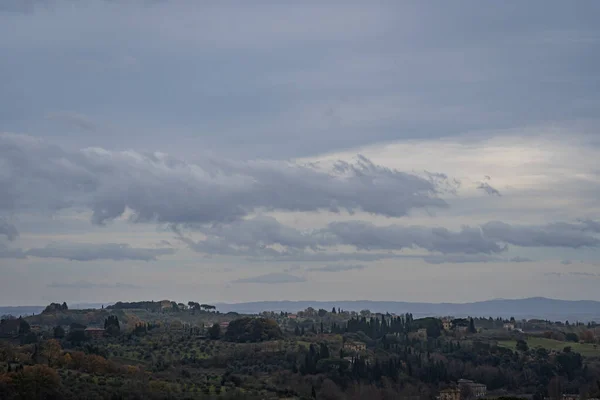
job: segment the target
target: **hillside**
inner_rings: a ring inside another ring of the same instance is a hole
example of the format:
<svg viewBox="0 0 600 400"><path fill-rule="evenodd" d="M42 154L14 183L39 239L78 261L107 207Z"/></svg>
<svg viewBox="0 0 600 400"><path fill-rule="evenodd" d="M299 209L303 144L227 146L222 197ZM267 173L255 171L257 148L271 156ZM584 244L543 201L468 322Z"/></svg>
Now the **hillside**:
<svg viewBox="0 0 600 400"><path fill-rule="evenodd" d="M498 299L467 303L437 303L359 300L355 301L269 301L238 303L216 303L218 310L223 313L232 312L243 314L255 314L265 311L275 311L294 312L311 307L317 309L322 308L330 311L333 307L351 311L357 311L368 309L373 312L392 313L400 314L409 312L418 317L451 315L456 317L475 316L490 316L508 318L537 318L553 320L590 321L600 321L600 302L589 300L573 301L536 297L523 299ZM11 314L15 316L37 314L43 310L44 306L20 306L15 307L0 307L0 315ZM97 308L101 307L86 304L87 308Z"/></svg>

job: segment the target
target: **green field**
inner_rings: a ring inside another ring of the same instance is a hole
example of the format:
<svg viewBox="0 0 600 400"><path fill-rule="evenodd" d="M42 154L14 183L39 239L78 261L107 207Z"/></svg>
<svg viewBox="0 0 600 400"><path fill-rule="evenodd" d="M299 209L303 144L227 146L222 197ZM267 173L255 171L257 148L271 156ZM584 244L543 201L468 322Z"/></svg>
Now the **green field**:
<svg viewBox="0 0 600 400"><path fill-rule="evenodd" d="M544 348L548 350L555 350L559 351L568 346L575 352L577 352L587 357L600 357L600 345L595 348L593 344L583 344L571 342L567 342L544 338L536 337L528 337L526 341L529 347L533 349L536 348ZM512 350L516 349L516 340L503 340L498 342L498 345Z"/></svg>

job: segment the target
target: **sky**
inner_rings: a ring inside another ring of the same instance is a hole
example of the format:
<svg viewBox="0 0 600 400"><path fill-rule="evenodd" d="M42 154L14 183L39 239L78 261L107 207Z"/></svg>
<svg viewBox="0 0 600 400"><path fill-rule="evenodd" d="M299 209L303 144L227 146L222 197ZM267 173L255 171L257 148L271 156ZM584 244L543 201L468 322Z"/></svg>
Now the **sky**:
<svg viewBox="0 0 600 400"><path fill-rule="evenodd" d="M3 0L0 9L0 305L42 305L53 301L102 302L173 299L177 301L236 302L263 300L385 300L439 302L465 302L497 298L545 297L600 300L600 124L600 3L594 0L573 2L546 0L489 2L471 1L234 1L202 2L182 0Z"/></svg>

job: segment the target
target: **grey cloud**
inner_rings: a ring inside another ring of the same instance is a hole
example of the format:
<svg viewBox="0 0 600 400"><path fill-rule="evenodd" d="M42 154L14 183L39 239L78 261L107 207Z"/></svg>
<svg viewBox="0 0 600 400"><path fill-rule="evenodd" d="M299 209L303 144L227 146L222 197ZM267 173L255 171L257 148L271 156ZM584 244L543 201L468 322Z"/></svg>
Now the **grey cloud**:
<svg viewBox="0 0 600 400"><path fill-rule="evenodd" d="M489 222L481 226L483 234L488 238L517 246L528 247L564 247L568 248L597 247L600 245L600 240L594 235L600 232L595 222L587 220L576 223L555 223L538 226L528 226L510 225L506 223L498 221Z"/></svg>
<svg viewBox="0 0 600 400"><path fill-rule="evenodd" d="M101 149L86 149L79 151L69 151L26 136L0 134L0 162L5 165L5 172L0 178L0 185L6 189L0 195L0 210L15 211L54 211L67 208L84 207L93 210L93 222L101 224L121 216L129 208L133 213L132 222L191 223L232 222L258 209L291 211L342 210L352 212L361 210L370 213L395 217L405 216L411 209L430 207L447 207L446 203L437 196L437 188L429 181L414 175L375 165L361 156L354 164L341 163L343 171L329 171L291 163L259 161L247 162L231 162L224 160L206 160L193 164L162 154L141 154L133 152L113 152Z"/></svg>
<svg viewBox="0 0 600 400"><path fill-rule="evenodd" d="M445 254L443 255L431 255L422 257L425 262L433 264L454 263L519 263L532 262L533 260L523 257L519 257L505 258L497 256L493 256L484 254Z"/></svg>
<svg viewBox="0 0 600 400"><path fill-rule="evenodd" d="M356 270L360 270L365 269L365 265L355 264L348 264L350 265L342 264L332 264L322 267L309 268L308 271L323 272L342 272Z"/></svg>
<svg viewBox="0 0 600 400"><path fill-rule="evenodd" d="M589 82L596 79L598 31L596 2L531 1L517 8L505 1L490 5L468 0L449 3L411 2L262 2L258 4L221 2L205 8L192 1L103 1L79 2L71 1L1 0L0 8L30 12L35 4L58 4L49 13L41 6L29 17L5 13L0 24L0 38L5 38L3 71L14 79L5 79L0 100L3 119L14 130L31 132L42 123L30 120L43 114L51 103L120 122L126 134L102 139L122 148L148 143L155 148L178 147L180 151L194 152L200 147L255 156L280 157L308 155L384 141L458 134L467 131L533 125L543 122L596 118L599 94ZM77 61L84 54L110 59L133 51L143 65L138 73L125 74L80 67ZM39 135L54 135L69 143L98 144L96 134L73 138L57 129L40 129ZM399 42L396 37L411 37Z"/></svg>
<svg viewBox="0 0 600 400"><path fill-rule="evenodd" d="M570 260L562 260L561 263L563 265L568 265L572 264L572 261Z"/></svg>
<svg viewBox="0 0 600 400"><path fill-rule="evenodd" d="M377 226L369 222L357 221L337 222L331 223L322 232L325 236L332 235L338 244L351 245L360 250L400 250L406 248L417 248L444 253L462 253L473 254L482 253L489 254L503 252L506 248L498 243L483 236L479 228L474 228L466 226L459 231L454 232L445 228L437 227L431 228L419 226L403 226L399 225Z"/></svg>
<svg viewBox="0 0 600 400"><path fill-rule="evenodd" d="M552 276L561 277L563 274L559 272L547 272L543 274L545 275L543 276Z"/></svg>
<svg viewBox="0 0 600 400"><path fill-rule="evenodd" d="M509 259L510 262L517 263L521 263L532 262L533 260L529 258L525 257L517 256Z"/></svg>
<svg viewBox="0 0 600 400"><path fill-rule="evenodd" d="M291 252L274 252L258 254L253 255L246 258L247 261L254 262L310 262L314 263L348 261L358 261L365 262L396 258L404 258L404 256L390 252L316 252L304 251Z"/></svg>
<svg viewBox="0 0 600 400"><path fill-rule="evenodd" d="M596 235L600 232L599 225L594 221L587 220L574 223L554 223L540 226L512 225L497 221L488 222L479 227L464 226L458 232L439 227L405 226L398 225L378 226L367 222L357 221L330 223L326 229L322 230L322 235L334 235L329 240L342 244L354 246L358 249L372 250L371 249L399 250L403 248L420 248L425 250L447 254L455 253L476 254L497 254L507 250L507 244L525 247L564 247L568 248L595 247L600 246L600 241Z"/></svg>
<svg viewBox="0 0 600 400"><path fill-rule="evenodd" d="M4 0L0 2L0 12L9 12L30 13L34 11L36 6L48 6L52 0Z"/></svg>
<svg viewBox="0 0 600 400"><path fill-rule="evenodd" d="M7 222L7 221L0 217L0 235L4 235L10 241L12 241L16 239L19 235L19 233L15 226Z"/></svg>
<svg viewBox="0 0 600 400"><path fill-rule="evenodd" d="M582 272L569 272L569 275L577 276L592 277L596 277L600 276L600 274L596 273Z"/></svg>
<svg viewBox="0 0 600 400"><path fill-rule="evenodd" d="M578 222L581 226L579 227L584 231L589 232L600 233L600 222L587 219L579 219Z"/></svg>
<svg viewBox="0 0 600 400"><path fill-rule="evenodd" d="M76 282L54 282L47 285L47 287L54 288L80 289L92 289L96 288L107 289L138 289L142 287L134 284L124 283L116 283L112 284L104 283L97 283L86 281L78 281Z"/></svg>
<svg viewBox="0 0 600 400"><path fill-rule="evenodd" d="M258 217L252 219L236 221L230 224L221 224L210 227L205 226L197 228L204 236L203 240L195 241L178 231L179 238L196 251L211 254L221 254L243 256L257 260L300 261L327 261L360 259L365 261L385 258L404 257L397 252L408 249L425 249L432 254L416 257L432 263L451 262L528 262L532 260L523 257L501 258L496 256L507 251L509 245L528 247L597 247L600 243L596 236L596 226L593 221L584 221L573 224L562 223L539 226L529 226L511 225L497 221L489 222L479 227L464 226L459 230L454 231L439 227L410 226L394 225L380 226L364 221L331 222L325 228L302 231L281 224L273 217ZM358 252L337 252L339 246L353 246Z"/></svg>
<svg viewBox="0 0 600 400"><path fill-rule="evenodd" d="M217 254L260 256L283 258L290 257L319 257L318 251L341 245L354 246L357 250L366 251L376 250L395 251L410 248L417 248L444 253L465 253L472 254L483 253L490 254L505 251L505 246L484 238L478 228L463 227L459 232L453 232L444 228L429 228L417 226L404 227L399 225L377 226L371 223L359 221L339 222L330 223L326 228L302 232L293 228L284 226L272 217L259 217L253 219L237 221L227 226L200 227L200 232L207 237L197 243L181 235L180 238L196 251ZM276 250L274 246L283 247L283 250ZM306 249L314 252L306 254Z"/></svg>
<svg viewBox="0 0 600 400"><path fill-rule="evenodd" d="M206 240L194 243L184 239L194 250L208 252L228 250L234 253L236 249L247 249L253 251L266 250L266 246L279 245L294 249L307 249L318 250L320 243L308 232L303 232L281 224L274 217L257 217L252 219L236 221L230 224L216 224L210 227L200 227L196 229L208 236ZM323 240L321 244L326 244Z"/></svg>
<svg viewBox="0 0 600 400"><path fill-rule="evenodd" d="M573 277L577 277L590 278L600 277L600 274L596 273L584 272L571 271L573 272L562 273L564 272L552 272L544 273L545 276L568 277L571 276Z"/></svg>
<svg viewBox="0 0 600 400"><path fill-rule="evenodd" d="M235 283L249 283L272 284L297 283L306 282L305 278L300 277L286 273L271 273L247 278L239 279L232 282Z"/></svg>
<svg viewBox="0 0 600 400"><path fill-rule="evenodd" d="M21 249L17 248L12 248L7 246L0 242L0 259L4 258L13 259L22 259L26 258L26 254Z"/></svg>
<svg viewBox="0 0 600 400"><path fill-rule="evenodd" d="M477 187L477 189L485 191L488 195L493 196L501 196L501 193L496 189L486 182L480 182Z"/></svg>
<svg viewBox="0 0 600 400"><path fill-rule="evenodd" d="M499 257L490 256L483 254L479 255L467 254L447 254L443 255L435 255L423 256L423 260L428 263L432 264L455 263L478 263L499 262L503 259Z"/></svg>
<svg viewBox="0 0 600 400"><path fill-rule="evenodd" d="M57 243L52 243L43 248L38 248L30 249L25 253L26 255L41 258L57 258L76 261L110 260L117 261L126 260L149 261L154 261L160 256L174 254L173 248L135 248L125 244L110 243L104 244Z"/></svg>

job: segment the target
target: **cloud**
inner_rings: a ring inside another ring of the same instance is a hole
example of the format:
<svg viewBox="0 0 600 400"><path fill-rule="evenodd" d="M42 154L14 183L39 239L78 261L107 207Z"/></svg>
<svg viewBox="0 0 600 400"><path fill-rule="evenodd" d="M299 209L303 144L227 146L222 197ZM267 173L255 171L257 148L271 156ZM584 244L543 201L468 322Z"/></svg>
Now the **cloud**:
<svg viewBox="0 0 600 400"><path fill-rule="evenodd" d="M4 258L11 259L22 259L26 258L26 254L20 249L18 248L12 248L8 247L2 243L0 241L0 259Z"/></svg>
<svg viewBox="0 0 600 400"><path fill-rule="evenodd" d="M481 229L485 237L505 243L523 247L563 247L568 248L597 247L600 245L600 241L595 235L600 233L600 227L597 222L589 220L586 220L575 223L553 223L537 226L526 226L512 225L498 221L493 221L482 225Z"/></svg>
<svg viewBox="0 0 600 400"><path fill-rule="evenodd" d="M500 262L504 260L499 257L490 256L483 254L479 254L475 255L471 254L448 254L444 255L435 255L423 256L424 261L430 264L457 263L477 263Z"/></svg>
<svg viewBox="0 0 600 400"><path fill-rule="evenodd" d="M42 5L47 6L51 0L3 0L0 4L0 12L11 12L26 13L30 13L34 11L36 6Z"/></svg>
<svg viewBox="0 0 600 400"><path fill-rule="evenodd" d="M315 252L306 251L304 252L298 251L294 252L284 251L275 252L275 251L252 255L247 257L246 260L253 263L262 262L320 262L357 261L365 262L397 258L405 258L405 256L389 252Z"/></svg>
<svg viewBox="0 0 600 400"><path fill-rule="evenodd" d="M97 125L86 116L84 115L73 112L54 112L46 114L46 119L61 122L67 125L86 131L93 132L97 130Z"/></svg>
<svg viewBox="0 0 600 400"><path fill-rule="evenodd" d="M568 265L572 264L572 261L570 260L562 260L561 263L563 265Z"/></svg>
<svg viewBox="0 0 600 400"><path fill-rule="evenodd" d="M175 249L169 248L135 248L125 244L109 243L103 244L63 243L51 243L45 247L30 249L25 252L26 255L41 258L57 258L75 261L109 260L118 261L126 260L141 261L154 261L160 256L173 254Z"/></svg>
<svg viewBox="0 0 600 400"><path fill-rule="evenodd" d="M54 211L73 208L87 208L93 211L93 223L102 224L122 216L129 209L132 214L131 221L182 224L199 224L235 221L257 210L304 211L326 210L331 212L358 211L393 217L405 216L412 209L447 206L446 202L438 197L438 188L430 181L414 175L376 165L361 156L354 163L338 162L333 170L285 162L208 160L191 163L160 153L144 154L133 152L114 152L98 148L70 151L27 136L0 134L0 163L5 167L0 179L0 184L4 189L0 195L0 211Z"/></svg>
<svg viewBox="0 0 600 400"><path fill-rule="evenodd" d="M19 233L15 226L7 222L7 221L0 217L0 235L4 235L10 241L12 241L16 239L19 235Z"/></svg>
<svg viewBox="0 0 600 400"><path fill-rule="evenodd" d="M308 271L323 272L342 272L354 270L361 270L365 268L365 265L355 264L346 265L344 264L331 264L326 266L322 267L309 268Z"/></svg>
<svg viewBox="0 0 600 400"><path fill-rule="evenodd" d="M105 289L138 289L142 287L133 284L125 283L95 283L87 281L78 281L76 282L54 282L47 285L47 287L54 288L80 289L92 289L96 288Z"/></svg>
<svg viewBox="0 0 600 400"><path fill-rule="evenodd" d="M496 189L486 182L480 182L476 188L485 191L488 195L492 196L496 196L500 197L501 193Z"/></svg>
<svg viewBox="0 0 600 400"><path fill-rule="evenodd" d="M531 262L534 260L526 257L517 256L510 258L509 261L515 263L522 263Z"/></svg>
<svg viewBox="0 0 600 400"><path fill-rule="evenodd" d="M517 263L532 262L531 258L519 257L505 258L497 256L493 256L482 254L447 254L445 255L436 255L422 256L423 260L428 263L434 264L453 263Z"/></svg>
<svg viewBox="0 0 600 400"><path fill-rule="evenodd" d="M545 276L566 277L576 277L591 278L595 278L600 277L600 274L598 273L584 272L573 271L569 272L550 272L544 273Z"/></svg>
<svg viewBox="0 0 600 400"><path fill-rule="evenodd" d="M179 236L191 249L201 253L243 256L260 260L271 259L281 261L328 261L360 259L364 261L407 256L398 252L405 250L424 250L430 253L413 257L422 258L429 263L454 262L528 262L532 260L522 257L502 258L497 256L509 250L508 245L527 247L563 247L568 248L599 247L600 241L596 236L599 226L593 221L587 220L574 223L557 223L538 226L512 225L496 221L488 222L476 227L464 226L457 231L441 227L407 226L395 224L381 226L366 221L349 221L333 222L320 229L299 230L282 224L273 217L257 217L224 224L195 228L204 236L202 240L195 241L180 231L175 230ZM339 252L340 247L353 247L357 252Z"/></svg>
<svg viewBox="0 0 600 400"><path fill-rule="evenodd" d="M485 237L479 228L464 226L458 231L453 231L440 227L407 226L397 225L378 226L370 222L358 221L332 222L324 229L319 232L326 237L332 236L331 240L341 245L349 245L361 250L398 250L412 248L417 248L444 253L490 254L502 252L506 250L505 246Z"/></svg>
<svg viewBox="0 0 600 400"><path fill-rule="evenodd" d="M596 273L584 272L579 272L573 271L575 272L569 272L569 275L576 276L592 277L596 277L600 276L600 274Z"/></svg>
<svg viewBox="0 0 600 400"><path fill-rule="evenodd" d="M229 224L218 224L208 227L197 227L196 229L207 236L205 240L196 242L187 239L175 228L179 238L185 242L195 251L209 253L226 253L236 255L259 255L263 253L271 253L272 249L266 247L276 244L292 250L301 250L306 248L317 250L320 246L319 240L314 238L309 232L302 232L294 228L279 223L274 217L262 216L250 219L236 221Z"/></svg>
<svg viewBox="0 0 600 400"><path fill-rule="evenodd" d="M305 278L300 277L286 273L271 273L247 278L239 279L232 282L235 283L249 283L272 284L297 283L306 282Z"/></svg>
<svg viewBox="0 0 600 400"><path fill-rule="evenodd" d="M258 257L288 257L317 255L320 251L338 246L351 246L360 251L396 251L415 248L444 253L490 254L503 252L506 247L492 240L485 239L478 228L463 227L460 231L454 232L444 228L432 228L417 226L403 226L399 225L377 226L369 222L357 221L334 222L321 229L302 231L282 225L273 217L258 217L252 219L236 221L231 224L198 228L206 239L196 242L180 234L180 238L196 251L212 254L244 255ZM306 253L309 249L313 253Z"/></svg>

